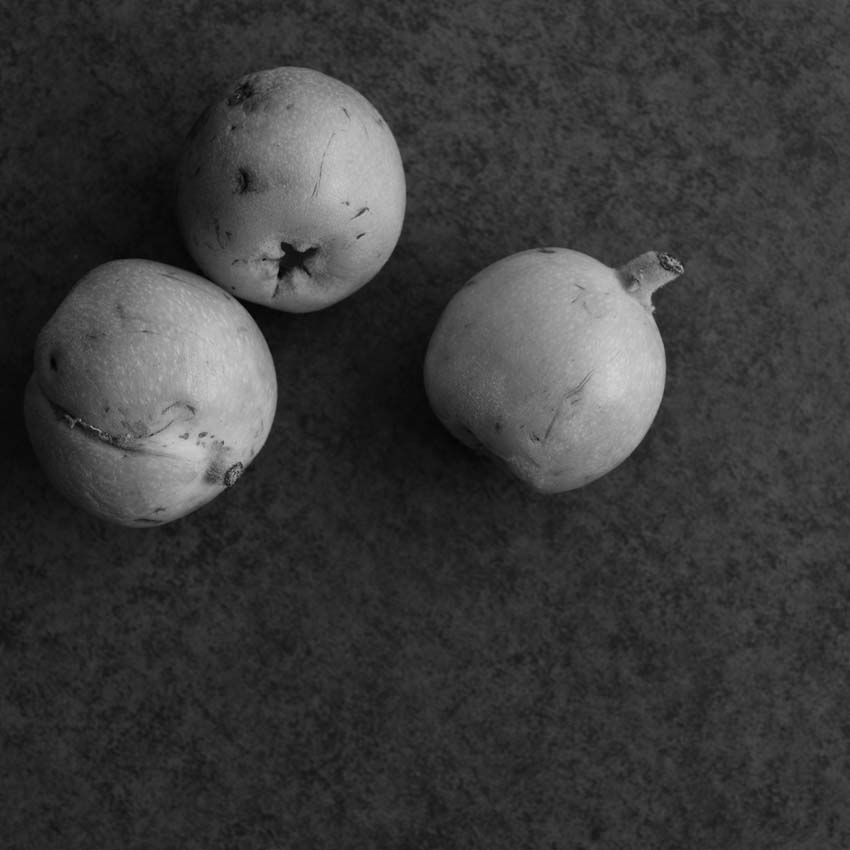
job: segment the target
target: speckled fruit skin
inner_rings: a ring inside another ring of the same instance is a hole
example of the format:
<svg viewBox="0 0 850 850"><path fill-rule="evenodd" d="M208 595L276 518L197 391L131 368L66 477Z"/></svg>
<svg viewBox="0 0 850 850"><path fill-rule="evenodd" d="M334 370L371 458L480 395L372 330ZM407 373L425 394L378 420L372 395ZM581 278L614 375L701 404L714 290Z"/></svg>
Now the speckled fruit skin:
<svg viewBox="0 0 850 850"><path fill-rule="evenodd" d="M185 244L204 275L240 298L292 313L322 309L352 294L375 276L393 252L402 230L406 201L405 178L401 156L393 134L375 107L352 87L310 68L282 67L250 73L234 83L202 113L190 131L177 165L177 213Z"/></svg>
<svg viewBox="0 0 850 850"><path fill-rule="evenodd" d="M145 527L172 521L202 506L234 483L264 445L275 415L277 392L275 368L266 341L252 317L236 299L200 276L161 263L133 259L109 262L89 272L72 289L39 334L35 345L34 370L25 391L24 414L33 448L49 479L67 499L97 517L128 526Z"/></svg>
<svg viewBox="0 0 850 850"><path fill-rule="evenodd" d="M449 302L435 327L424 360L425 389L435 414L456 438L500 460L516 476L537 491L549 493L576 489L602 476L626 459L644 438L659 408L665 384L665 350L645 291L645 303L627 288L631 282L621 273L584 254L561 248L542 248L517 253L491 265L472 278Z"/></svg>

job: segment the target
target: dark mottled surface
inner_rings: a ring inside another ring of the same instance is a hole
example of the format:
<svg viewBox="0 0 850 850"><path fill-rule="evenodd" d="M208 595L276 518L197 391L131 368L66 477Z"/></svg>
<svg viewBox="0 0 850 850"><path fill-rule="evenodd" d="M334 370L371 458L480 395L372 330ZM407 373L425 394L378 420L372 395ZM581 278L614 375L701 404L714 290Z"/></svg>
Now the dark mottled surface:
<svg viewBox="0 0 850 850"><path fill-rule="evenodd" d="M850 844L850 463L848 228L850 224L850 24L845 3L506 0L498 3L332 2L79 2L0 5L0 324L3 461L0 599L0 845L6 850L265 850L363 848L845 850ZM74 281L100 261L137 255L190 267L173 222L171 169L182 138L211 94L248 71L280 64L308 64L346 80L372 99L395 130L409 174L409 211L399 248L380 276L356 296L320 314L291 317L252 307L280 368L281 402L269 445L236 485L199 513L169 526L141 531L105 526L67 506L47 485L29 449L19 409L37 332ZM687 274L655 299L670 366L665 401L650 435L627 464L584 490L558 497L531 496L451 440L429 414L419 374L427 337L448 297L475 271L507 253L545 243L579 249L615 266L652 247L685 260Z"/></svg>

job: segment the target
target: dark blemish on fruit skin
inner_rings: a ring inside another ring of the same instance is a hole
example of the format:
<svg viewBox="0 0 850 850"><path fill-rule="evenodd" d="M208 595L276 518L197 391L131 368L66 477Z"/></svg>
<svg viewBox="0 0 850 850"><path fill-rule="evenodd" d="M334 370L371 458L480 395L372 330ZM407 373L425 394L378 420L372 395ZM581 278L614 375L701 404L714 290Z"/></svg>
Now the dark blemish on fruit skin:
<svg viewBox="0 0 850 850"><path fill-rule="evenodd" d="M190 436L191 435L187 432L180 435L179 434L179 439L188 440Z"/></svg>
<svg viewBox="0 0 850 850"><path fill-rule="evenodd" d="M58 363L57 358L55 354L51 354L49 358L49 366L52 371L58 371Z"/></svg>
<svg viewBox="0 0 850 850"><path fill-rule="evenodd" d="M238 194L243 194L250 191L250 188L252 177L251 173L245 168L239 168L237 172L236 183L236 190Z"/></svg>
<svg viewBox="0 0 850 850"><path fill-rule="evenodd" d="M208 432L204 431L198 434L198 437L201 438L207 436Z"/></svg>
<svg viewBox="0 0 850 850"><path fill-rule="evenodd" d="M369 207L367 206L363 206L356 212L354 216L352 216L352 220L357 218L369 211Z"/></svg>
<svg viewBox="0 0 850 850"><path fill-rule="evenodd" d="M268 188L268 184L266 180L261 180L255 171L245 166L243 166L238 169L236 177L236 194L256 193L265 192Z"/></svg>
<svg viewBox="0 0 850 850"><path fill-rule="evenodd" d="M357 240L358 240L365 236L367 234L364 232L360 232L362 233L357 234L355 238Z"/></svg>
<svg viewBox="0 0 850 850"><path fill-rule="evenodd" d="M341 107L343 113L344 113L346 117L350 122L351 118L351 117L349 112L346 107Z"/></svg>
<svg viewBox="0 0 850 850"><path fill-rule="evenodd" d="M249 78L240 82L236 88L226 100L227 106L236 106L242 104L249 99L255 94L253 79Z"/></svg>

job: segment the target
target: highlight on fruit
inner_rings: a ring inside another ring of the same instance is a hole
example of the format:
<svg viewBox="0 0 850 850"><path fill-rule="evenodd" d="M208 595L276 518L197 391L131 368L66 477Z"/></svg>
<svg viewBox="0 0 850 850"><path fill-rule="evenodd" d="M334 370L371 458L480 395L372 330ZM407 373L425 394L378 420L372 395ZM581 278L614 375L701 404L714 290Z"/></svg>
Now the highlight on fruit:
<svg viewBox="0 0 850 850"><path fill-rule="evenodd" d="M424 386L434 414L459 441L493 459L534 490L550 494L573 490L602 477L625 461L644 439L660 407L666 380L666 357L663 342L653 316L652 298L659 288L684 273L683 265L669 254L649 251L614 269L585 254L560 247L543 247L514 254L495 262L474 276L447 304L431 335L424 362Z"/></svg>

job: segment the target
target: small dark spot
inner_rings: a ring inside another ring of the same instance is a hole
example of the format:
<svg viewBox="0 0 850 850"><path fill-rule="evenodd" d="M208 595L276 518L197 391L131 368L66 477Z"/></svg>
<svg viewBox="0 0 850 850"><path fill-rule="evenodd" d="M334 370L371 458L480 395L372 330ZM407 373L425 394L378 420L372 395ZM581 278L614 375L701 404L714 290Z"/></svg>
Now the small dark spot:
<svg viewBox="0 0 850 850"><path fill-rule="evenodd" d="M503 425L501 421L497 420L494 424L494 430L496 433L500 433L502 431Z"/></svg>
<svg viewBox="0 0 850 850"><path fill-rule="evenodd" d="M358 234L357 233L356 240L358 240L365 236L367 234L364 232L362 232Z"/></svg>
<svg viewBox="0 0 850 850"><path fill-rule="evenodd" d="M49 358L49 366L52 371L58 371L58 363L57 358L55 354L51 354Z"/></svg>
<svg viewBox="0 0 850 850"><path fill-rule="evenodd" d="M342 110L346 117L351 121L351 117L349 112L346 107L341 107Z"/></svg>
<svg viewBox="0 0 850 850"><path fill-rule="evenodd" d="M198 434L198 437L201 438L207 436L208 432L204 431Z"/></svg>
<svg viewBox="0 0 850 850"><path fill-rule="evenodd" d="M236 176L236 192L239 194L264 192L268 189L268 181L260 179L259 175L252 169L246 166L241 166L238 170Z"/></svg>
<svg viewBox="0 0 850 850"><path fill-rule="evenodd" d="M167 507L161 506L154 508L154 513L158 513L165 512Z"/></svg>
<svg viewBox="0 0 850 850"><path fill-rule="evenodd" d="M357 218L369 211L369 207L367 206L362 206L357 212L353 217L352 215L352 220Z"/></svg>
<svg viewBox="0 0 850 850"><path fill-rule="evenodd" d="M188 440L190 436L191 435L187 432L180 435L179 434L179 439Z"/></svg>
<svg viewBox="0 0 850 850"><path fill-rule="evenodd" d="M235 106L243 103L254 95L255 91L252 79L248 78L240 82L228 98L226 102L228 106Z"/></svg>

